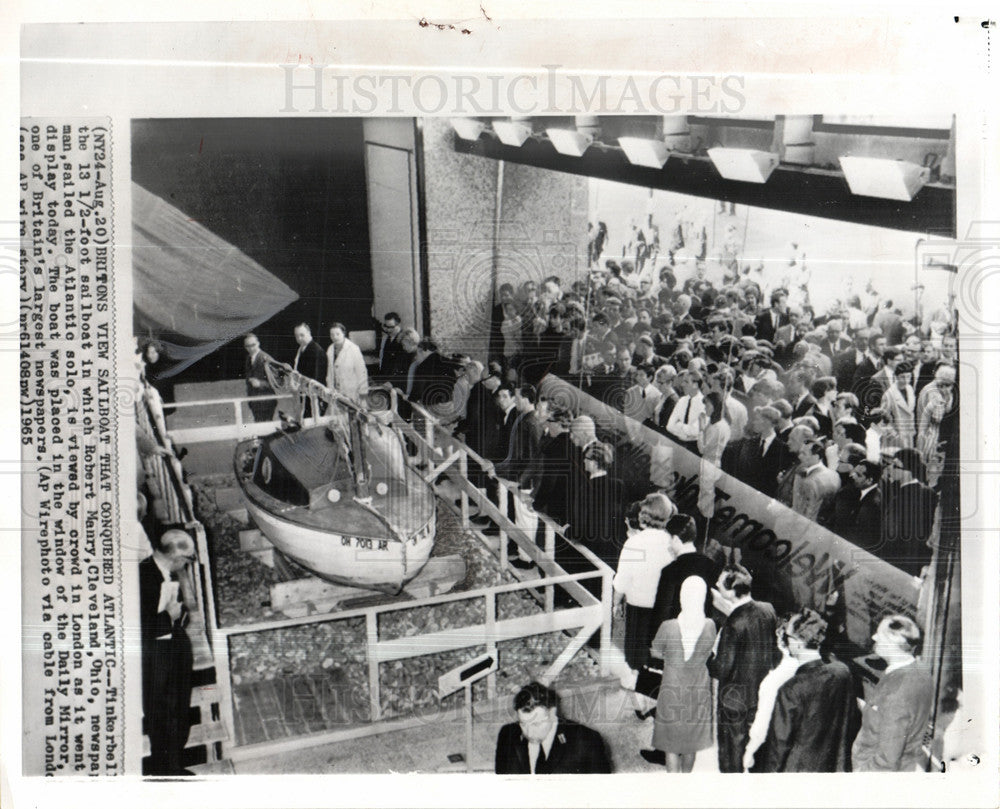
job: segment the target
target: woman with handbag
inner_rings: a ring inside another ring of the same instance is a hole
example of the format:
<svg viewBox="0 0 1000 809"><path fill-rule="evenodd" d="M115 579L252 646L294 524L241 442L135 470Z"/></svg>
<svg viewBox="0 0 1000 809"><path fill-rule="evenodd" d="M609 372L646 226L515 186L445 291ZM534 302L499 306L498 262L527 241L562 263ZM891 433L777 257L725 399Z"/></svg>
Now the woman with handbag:
<svg viewBox="0 0 1000 809"><path fill-rule="evenodd" d="M701 577L691 576L683 582L680 593L681 611L677 618L663 622L652 643L651 655L663 659L663 670L653 734L653 750L639 751L646 760L659 763L663 753L663 761L670 772L692 772L697 751L712 747L712 688L706 663L712 652L716 635L714 623L704 613L707 585Z"/></svg>

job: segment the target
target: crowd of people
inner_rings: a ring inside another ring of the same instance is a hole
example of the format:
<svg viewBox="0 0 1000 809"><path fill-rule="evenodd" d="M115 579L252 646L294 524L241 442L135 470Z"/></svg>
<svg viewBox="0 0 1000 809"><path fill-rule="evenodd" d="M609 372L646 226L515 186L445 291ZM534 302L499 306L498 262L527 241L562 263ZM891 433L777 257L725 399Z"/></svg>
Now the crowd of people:
<svg viewBox="0 0 1000 809"><path fill-rule="evenodd" d="M331 347L325 352L314 343L308 325L297 326L294 368L356 400L377 383L390 384L405 394L401 409L416 401L457 434L485 461L469 471L472 481L487 488L499 506L498 476L519 486L539 509L614 568L623 543L627 508L653 489L648 472L649 447L600 431L590 418L540 394L541 379L558 376L699 457L702 484L694 517L703 541L711 538L716 482L722 471L914 576L921 576L931 559L933 537L939 532L942 496L952 507L956 482L958 369L956 323L936 310L927 329L873 293L866 307L858 295L818 317L805 302L790 307L788 290L770 289L766 305L751 272L719 288L692 277L679 286L669 265L660 270L657 283L632 285L635 272L625 260L564 289L558 277L498 289L486 356L447 355L390 311L382 320L369 382L361 353L337 323L331 329ZM267 396L267 381L252 369L255 336L249 335L247 367L248 395ZM498 528L483 518L478 526L493 534Z"/></svg>
<svg viewBox="0 0 1000 809"><path fill-rule="evenodd" d="M435 341L408 327L394 311L383 317L370 367L342 324L330 326L330 347L323 351L304 322L294 329L296 349L287 366L358 402L380 384L404 393L399 412L409 418L411 402L427 409L482 459L469 465L468 478L513 518L512 496L497 480L508 481L573 539L614 569L615 601L625 618L625 659L636 676L654 660L662 661L662 684L652 711L641 703L637 714L654 716L653 747L643 755L678 771L690 770L695 752L717 742L722 772L912 769L931 700L924 669L907 679L888 675L914 662L921 632L907 616L888 616L875 635L875 652L889 663L878 687L888 708L869 700L860 718L852 678L836 653L843 615L803 608L783 617L753 592L755 571L740 567L716 540L712 522L716 482L722 471L914 576L924 574L941 521L941 501L954 502L958 365L956 317L945 306L927 321L918 311L911 319L871 290L817 315L809 305L807 290L766 289L750 273L736 271L719 286L696 274L679 285L671 264L639 281L632 261L611 262L565 290L556 276L497 289L486 356L444 355ZM539 392L549 374L561 378L701 458L698 506L686 514L649 480L649 447L599 429L593 418ZM251 334L245 337L247 392L255 420L273 419L275 395L261 362L259 340ZM587 568L569 543L559 544L556 559L568 572ZM519 711L550 710L547 695L533 692ZM525 570L534 564L510 543L511 564ZM500 534L497 524L484 515L474 520L484 533ZM719 597L729 605L728 617L718 609ZM532 738L523 726L514 742Z"/></svg>
<svg viewBox="0 0 1000 809"><path fill-rule="evenodd" d="M411 331L405 345L398 317L387 317L379 346L379 377L410 394L459 434L484 462L470 467L470 480L484 487L502 510L505 496L493 478L513 482L530 502L615 570L615 599L625 616L625 656L634 674L642 671L654 654L662 660L663 683L654 713L654 748L643 755L679 771L689 770L696 750L718 743L721 771L841 771L852 767L852 744L878 747L869 730L881 715L866 707L867 731L857 710L855 683L836 651L843 636L843 604L820 611L804 608L780 619L772 606L752 596L752 572L733 564L712 530L714 487L720 469L916 577L923 574L930 560L942 492L954 475L958 373L956 323L936 313L928 330L873 293L866 309L858 296L818 318L805 302L790 307L787 289L771 289L765 305L759 284L745 277L719 288L695 278L677 286L671 267L663 268L654 287L633 287L627 260L563 291L559 278L499 289L485 358L458 355L429 362L414 347L437 353L434 344ZM700 456L703 485L696 510L686 515L649 481L648 449L599 430L593 419L539 393L541 380L552 373ZM912 769L931 703L927 672L915 665L920 700L914 702L899 756L874 760L855 752L854 769ZM912 653L919 645L919 630L911 617L889 616L899 646ZM570 548L556 546L557 561L568 571L582 569ZM514 567L532 567L512 542L509 549ZM718 706L707 706L710 676L717 680ZM488 534L499 529L485 516L477 524ZM729 619L712 602L729 598ZM716 715L714 734L700 720ZM682 731L666 718L684 716ZM768 705L768 722L756 708Z"/></svg>
<svg viewBox="0 0 1000 809"><path fill-rule="evenodd" d="M857 295L818 317L806 303L790 307L788 289L772 288L765 304L759 284L746 275L718 288L695 277L678 286L671 266L662 267L657 284L629 285L635 271L626 260L564 290L558 278L549 276L539 290L534 283L501 287L492 315L489 349L482 368L473 364L464 375L474 390L480 373L492 391L507 384L531 394L542 378L553 373L699 456L705 482L696 517L700 530L708 532L718 468L917 577L928 563L939 500L956 476L958 367L956 321L937 310L925 329L920 314L907 321L900 310L872 292L867 307ZM517 441L512 454L521 461L522 483L532 484L533 457L541 454L551 427L534 424L535 441ZM600 471L625 483L627 503L644 493L621 460L622 446L615 445L615 460ZM503 458L511 446L501 434L489 459ZM543 413L550 423L563 415L549 402ZM473 435L473 448L491 451ZM611 521L620 525L626 502Z"/></svg>
<svg viewBox="0 0 1000 809"><path fill-rule="evenodd" d="M779 621L770 606L750 599L747 572L731 567L720 576L719 586L734 605L720 628L705 612L706 584L700 576L689 576L679 587L680 608L676 616L661 623L651 643L660 669L651 748L640 750L643 758L672 772L692 772L697 754L716 744L720 773L923 772L927 758L923 748L933 701L933 679L919 655L922 639L919 627L905 615L886 615L873 636L873 651L886 666L878 682L860 699L849 666L823 651L828 624L822 616L808 608ZM505 725L497 736L495 773L528 775L610 773L615 765L599 732L560 715L558 693L535 681L521 689L513 699L517 722Z"/></svg>

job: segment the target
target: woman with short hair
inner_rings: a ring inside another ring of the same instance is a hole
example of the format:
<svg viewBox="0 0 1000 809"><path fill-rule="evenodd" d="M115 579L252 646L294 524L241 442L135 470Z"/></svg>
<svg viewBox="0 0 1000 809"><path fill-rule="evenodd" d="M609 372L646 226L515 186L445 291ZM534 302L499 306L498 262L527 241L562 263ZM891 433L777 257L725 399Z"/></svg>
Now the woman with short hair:
<svg viewBox="0 0 1000 809"><path fill-rule="evenodd" d="M650 622L661 570L674 559L671 547L670 535L665 529L667 522L677 511L676 506L663 493L652 493L643 500L639 509L639 531L626 539L619 558L617 571L613 582L615 607L620 608L624 603L625 630L624 647L625 659L631 669L640 670L649 658L649 646L652 635Z"/></svg>

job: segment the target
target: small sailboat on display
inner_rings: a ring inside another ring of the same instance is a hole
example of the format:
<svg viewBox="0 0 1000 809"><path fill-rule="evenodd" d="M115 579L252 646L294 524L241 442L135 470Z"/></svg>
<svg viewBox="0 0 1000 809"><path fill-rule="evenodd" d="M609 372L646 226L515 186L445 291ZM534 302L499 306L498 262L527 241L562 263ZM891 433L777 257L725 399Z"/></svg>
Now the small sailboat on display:
<svg viewBox="0 0 1000 809"><path fill-rule="evenodd" d="M435 541L435 499L432 487L406 461L402 437L392 422L395 409L371 410L294 371L290 367L265 356L269 382L277 394L297 392L298 412L274 434L238 443L234 459L236 477L251 517L264 536L282 553L310 571L330 582L396 594L421 571L430 556ZM326 413L303 427L303 402L311 398L313 414L320 412L320 402L325 403Z"/></svg>

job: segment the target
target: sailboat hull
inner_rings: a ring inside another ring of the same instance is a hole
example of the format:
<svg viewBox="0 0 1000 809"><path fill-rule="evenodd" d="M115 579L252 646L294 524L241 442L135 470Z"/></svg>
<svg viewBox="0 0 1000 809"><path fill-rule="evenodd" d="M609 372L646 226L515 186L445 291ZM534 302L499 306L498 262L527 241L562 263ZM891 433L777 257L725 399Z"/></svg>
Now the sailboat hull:
<svg viewBox="0 0 1000 809"><path fill-rule="evenodd" d="M276 434L259 441L241 442L234 457L236 477L250 516L263 535L283 554L316 575L334 583L395 593L420 572L431 554L435 539L436 519L435 498L429 485L403 462L400 448L394 462L374 460L373 471L367 483L371 496L359 497L353 489L353 480L343 474L344 462L337 440L322 426L291 434Z"/></svg>
<svg viewBox="0 0 1000 809"><path fill-rule="evenodd" d="M247 496L247 512L265 537L282 553L320 577L335 583L396 593L423 568L430 556L434 543L434 522L433 517L424 530L405 543L381 538L350 536L303 526L270 513Z"/></svg>

